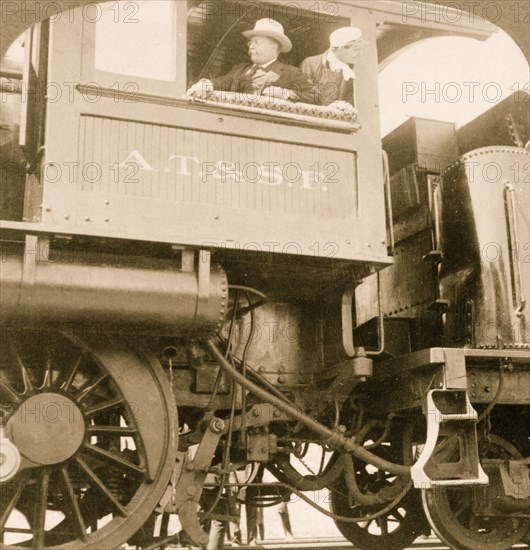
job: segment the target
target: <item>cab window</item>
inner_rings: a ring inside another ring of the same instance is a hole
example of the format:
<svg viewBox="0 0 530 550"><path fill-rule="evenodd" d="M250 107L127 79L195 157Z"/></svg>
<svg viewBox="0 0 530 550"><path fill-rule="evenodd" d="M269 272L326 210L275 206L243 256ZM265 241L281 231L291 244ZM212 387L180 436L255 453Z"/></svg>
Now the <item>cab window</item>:
<svg viewBox="0 0 530 550"><path fill-rule="evenodd" d="M164 81L174 81L176 77L176 16L175 3L164 0L141 0L134 3L135 11L128 14L120 14L116 9L116 2L102 4L100 16L95 26L95 68L100 71Z"/></svg>

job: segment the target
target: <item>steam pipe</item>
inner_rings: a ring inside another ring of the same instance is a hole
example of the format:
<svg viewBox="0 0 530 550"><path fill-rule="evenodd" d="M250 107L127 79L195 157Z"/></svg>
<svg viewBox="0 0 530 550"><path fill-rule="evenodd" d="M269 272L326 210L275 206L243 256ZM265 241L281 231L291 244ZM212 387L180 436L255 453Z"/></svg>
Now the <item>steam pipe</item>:
<svg viewBox="0 0 530 550"><path fill-rule="evenodd" d="M280 476L285 478L290 484L295 485L300 491L317 491L329 487L341 474L344 468L340 458L337 458L333 464L320 476L303 476L290 464L285 460L279 460L278 463L281 467L281 470L275 467L271 468L269 464L267 467L276 477Z"/></svg>
<svg viewBox="0 0 530 550"><path fill-rule="evenodd" d="M261 388L243 376L228 362L212 340L207 340L207 346L224 371L240 385L258 397L299 422L322 437L327 445L351 453L359 459L375 466L380 469L397 475L410 476L410 467L390 462L381 458L370 452L350 439L330 429L312 418L292 405L280 399Z"/></svg>

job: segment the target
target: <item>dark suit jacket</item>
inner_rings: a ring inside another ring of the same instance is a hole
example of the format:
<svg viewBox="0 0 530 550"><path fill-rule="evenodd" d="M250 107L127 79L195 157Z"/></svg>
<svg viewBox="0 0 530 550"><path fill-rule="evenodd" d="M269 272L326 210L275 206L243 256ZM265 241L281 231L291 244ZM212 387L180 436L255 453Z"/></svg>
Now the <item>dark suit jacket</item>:
<svg viewBox="0 0 530 550"><path fill-rule="evenodd" d="M305 59L301 65L301 69L314 85L318 94L319 102L323 105L328 105L333 102L339 100L346 101L353 105L353 80L344 80L343 75L341 71L337 72L331 70L325 57L325 53Z"/></svg>
<svg viewBox="0 0 530 550"><path fill-rule="evenodd" d="M318 102L318 97L313 85L301 70L290 65L281 62L277 60L265 69L269 74L264 88L271 86L276 86L290 90L297 94L297 100L302 102L314 104ZM253 64L249 63L236 65L225 75L212 79L215 90L236 92L250 94L255 93L252 84L252 78L245 74L252 68Z"/></svg>

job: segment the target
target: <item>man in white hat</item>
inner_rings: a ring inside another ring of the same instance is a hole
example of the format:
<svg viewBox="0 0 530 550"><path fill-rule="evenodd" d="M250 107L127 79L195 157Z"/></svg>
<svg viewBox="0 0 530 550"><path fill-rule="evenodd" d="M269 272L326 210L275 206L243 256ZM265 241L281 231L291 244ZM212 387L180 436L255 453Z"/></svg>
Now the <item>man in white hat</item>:
<svg viewBox="0 0 530 550"><path fill-rule="evenodd" d="M243 94L258 95L264 95L274 98L311 103L317 103L317 98L313 85L301 70L278 60L279 53L288 53L292 48L291 40L284 34L283 26L277 21L270 19L261 19L256 22L253 30L243 32L244 36L249 39L248 46L251 63L235 65L228 74L210 80L206 79L201 80L195 84L187 91L186 95L191 98L206 98L209 92L214 90L238 92Z"/></svg>
<svg viewBox="0 0 530 550"><path fill-rule="evenodd" d="M343 108L346 101L348 106L354 104L353 85L355 79L354 64L361 52L364 42L361 30L356 27L343 27L332 32L329 37L330 47L326 52L306 59L302 62L301 69L313 83L318 91L320 103L324 105L330 105L341 101ZM341 107L341 103L332 106Z"/></svg>

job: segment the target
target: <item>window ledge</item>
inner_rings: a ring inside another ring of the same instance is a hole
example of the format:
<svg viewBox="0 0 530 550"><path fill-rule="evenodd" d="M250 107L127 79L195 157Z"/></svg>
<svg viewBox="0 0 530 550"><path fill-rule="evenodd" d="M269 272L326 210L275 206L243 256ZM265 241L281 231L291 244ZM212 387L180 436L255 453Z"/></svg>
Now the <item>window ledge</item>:
<svg viewBox="0 0 530 550"><path fill-rule="evenodd" d="M288 101L232 92L213 91L206 100L200 99L173 98L165 96L141 92L128 93L123 90L85 84L77 84L76 89L84 95L90 95L97 99L101 97L111 98L115 101L122 101L127 104L147 103L168 106L208 107L216 111L223 110L241 116L264 120L275 120L280 119L284 122L350 133L357 133L361 127L357 119L358 113L356 109L348 113L324 106Z"/></svg>
<svg viewBox="0 0 530 550"><path fill-rule="evenodd" d="M190 102L220 107L255 114L263 114L282 118L287 120L310 123L335 129L345 130L351 132L357 132L361 127L358 121L358 113L355 108L350 112L346 112L326 106L315 105L299 102L292 102L280 99L273 99L263 96L252 95L229 92L214 91L210 93L207 100L195 99Z"/></svg>

